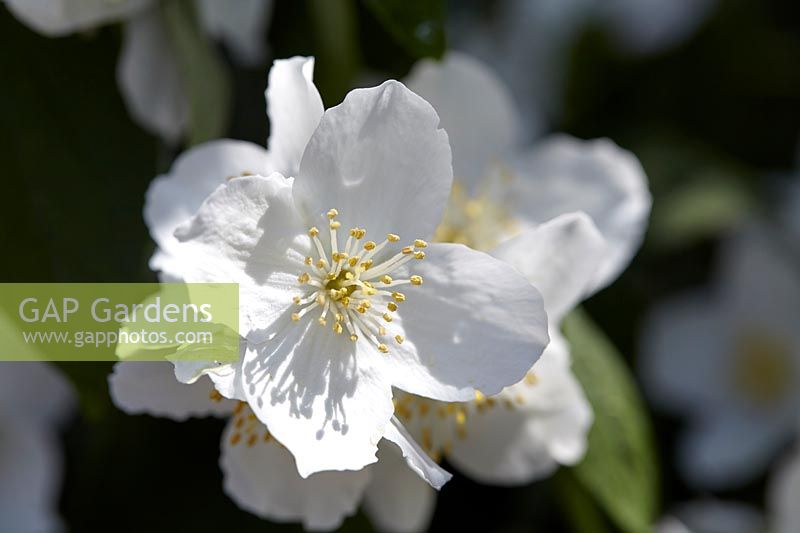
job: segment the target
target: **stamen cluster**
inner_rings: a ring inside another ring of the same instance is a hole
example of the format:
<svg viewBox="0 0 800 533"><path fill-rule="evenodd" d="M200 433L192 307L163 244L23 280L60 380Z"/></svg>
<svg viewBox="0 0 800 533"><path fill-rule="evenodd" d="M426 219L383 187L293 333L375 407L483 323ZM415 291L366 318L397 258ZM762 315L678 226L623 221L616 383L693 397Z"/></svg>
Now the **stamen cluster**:
<svg viewBox="0 0 800 533"><path fill-rule="evenodd" d="M366 237L366 229L352 228L343 247L339 248L339 231L342 225L336 218L339 214L336 209L330 209L327 214L330 235L329 250L323 245L318 227L311 227L308 232L317 253L317 258L309 256L304 259L308 269L298 276L298 283L307 288L305 293L294 297L294 303L301 308L292 314L292 321L299 321L313 310L320 309L317 321L321 326L326 326L332 317L332 331L338 335L347 330L350 340L355 342L362 337L368 339L382 354L390 351L384 339L391 338L399 344L405 341L401 334L392 332L389 325L393 320L393 314L406 299L406 295L396 289L403 285L421 286L423 282L422 276L414 275L404 279L394 279L391 275L410 261L424 259L427 242L417 239L394 254L388 255L388 248L400 241L399 235L389 234L379 244L373 241L360 242Z"/></svg>

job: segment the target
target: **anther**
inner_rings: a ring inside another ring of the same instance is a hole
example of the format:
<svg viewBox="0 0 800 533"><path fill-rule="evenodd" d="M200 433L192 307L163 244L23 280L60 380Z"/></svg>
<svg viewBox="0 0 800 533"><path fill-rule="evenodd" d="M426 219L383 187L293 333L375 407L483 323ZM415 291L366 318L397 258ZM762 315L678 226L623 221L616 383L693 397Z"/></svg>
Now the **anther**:
<svg viewBox="0 0 800 533"><path fill-rule="evenodd" d="M396 311L398 308L397 304L393 302L389 302L387 305L387 309L392 312Z"/></svg>
<svg viewBox="0 0 800 533"><path fill-rule="evenodd" d="M422 277L418 275L413 275L410 277L410 281L412 285L416 285L417 286L422 285L423 281Z"/></svg>
<svg viewBox="0 0 800 533"><path fill-rule="evenodd" d="M387 240L390 242L396 242L400 240L400 238L398 235L389 233L391 234L387 234Z"/></svg>
<svg viewBox="0 0 800 533"><path fill-rule="evenodd" d="M388 347L384 344L382 343L377 346L377 347L379 351L380 352L385 354L389 352Z"/></svg>
<svg viewBox="0 0 800 533"><path fill-rule="evenodd" d="M385 313L382 315L383 319L387 322L391 322L393 320L391 315L387 314L389 313Z"/></svg>
<svg viewBox="0 0 800 533"><path fill-rule="evenodd" d="M291 318L292 321L296 321L295 322L300 320L300 316L299 313L292 313Z"/></svg>
<svg viewBox="0 0 800 533"><path fill-rule="evenodd" d="M414 246L418 248L426 248L428 244L426 241L420 239L416 239L414 242Z"/></svg>
<svg viewBox="0 0 800 533"><path fill-rule="evenodd" d="M341 223L337 221L331 221L329 225L330 229L335 230L339 229L339 228L341 225Z"/></svg>
<svg viewBox="0 0 800 533"><path fill-rule="evenodd" d="M307 272L303 272L299 277L298 275L298 280L301 284L305 284L306 283L310 280L310 276Z"/></svg>
<svg viewBox="0 0 800 533"><path fill-rule="evenodd" d="M388 285L392 283L392 279L389 275L385 275L381 277L381 281L385 284Z"/></svg>
<svg viewBox="0 0 800 533"><path fill-rule="evenodd" d="M319 233L319 232L318 228L314 227L313 227L309 229L308 234L310 237L314 237L318 235Z"/></svg>
<svg viewBox="0 0 800 533"><path fill-rule="evenodd" d="M373 241L368 241L364 243L363 248L368 251L369 251L373 250L376 246L376 243Z"/></svg>
<svg viewBox="0 0 800 533"><path fill-rule="evenodd" d="M425 258L425 253L422 251L418 251L414 252L414 258L418 260L421 260Z"/></svg>
<svg viewBox="0 0 800 533"><path fill-rule="evenodd" d="M327 213L327 217L332 220L333 219L339 214L337 210L335 209L330 209Z"/></svg>
<svg viewBox="0 0 800 533"><path fill-rule="evenodd" d="M404 340L404 338L403 336L398 334L394 337L395 341L399 344L402 344Z"/></svg>
<svg viewBox="0 0 800 533"><path fill-rule="evenodd" d="M405 296L403 293L397 292L393 292L391 295L394 300L399 303L404 302L405 300Z"/></svg>

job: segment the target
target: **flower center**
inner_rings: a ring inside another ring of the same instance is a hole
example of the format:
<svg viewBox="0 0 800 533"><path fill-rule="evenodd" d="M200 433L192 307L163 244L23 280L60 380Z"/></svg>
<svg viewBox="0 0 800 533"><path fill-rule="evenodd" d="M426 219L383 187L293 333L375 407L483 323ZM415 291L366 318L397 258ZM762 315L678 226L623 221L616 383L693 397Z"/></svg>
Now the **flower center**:
<svg viewBox="0 0 800 533"><path fill-rule="evenodd" d="M450 242L464 244L474 249L488 251L505 239L519 232L518 223L510 216L502 198L497 198L499 194L492 185L493 179L485 178L478 187L476 194L472 197L461 183L454 182L450 197L441 223L435 233L435 241L440 242Z"/></svg>
<svg viewBox="0 0 800 533"><path fill-rule="evenodd" d="M793 370L790 350L784 343L768 335L748 333L739 338L738 351L734 368L734 382L736 387L756 403L764 405L772 404L781 399L791 389Z"/></svg>
<svg viewBox="0 0 800 533"><path fill-rule="evenodd" d="M400 345L404 340L404 336L391 332L390 325L399 304L405 301L405 294L396 289L403 285L423 285L422 276L414 275L400 279L394 279L391 274L395 273L410 261L424 259L427 242L417 239L394 253L389 252L400 240L399 235L389 234L379 244L373 241L362 242L366 235L366 230L361 228L350 229L345 243L340 247L339 238L340 222L336 220L339 212L332 208L327 214L330 238L327 248L319 236L321 231L315 226L308 231L317 253L316 257L305 257L305 263L309 268L299 275L298 281L305 290L303 294L294 297L294 303L301 309L291 314L292 321L299 321L309 313L318 311L317 322L326 327L330 319L334 334L342 334L346 329L352 342L364 337L382 353L388 353L389 349L384 340L391 338Z"/></svg>

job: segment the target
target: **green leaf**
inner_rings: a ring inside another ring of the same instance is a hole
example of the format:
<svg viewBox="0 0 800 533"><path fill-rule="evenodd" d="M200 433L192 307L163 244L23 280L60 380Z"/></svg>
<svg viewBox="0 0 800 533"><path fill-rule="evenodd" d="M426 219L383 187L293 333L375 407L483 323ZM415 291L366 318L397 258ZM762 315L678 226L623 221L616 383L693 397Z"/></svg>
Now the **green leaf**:
<svg viewBox="0 0 800 533"><path fill-rule="evenodd" d="M338 104L352 87L358 73L361 60L358 47L357 11L354 0L308 0L311 23L314 30L314 39L316 44L315 83L319 88L327 107Z"/></svg>
<svg viewBox="0 0 800 533"><path fill-rule="evenodd" d="M189 144L193 145L222 136L226 133L231 111L231 89L228 73L217 49L199 25L193 5L189 0L176 0L162 3L162 8L167 27L174 47L183 84L189 99Z"/></svg>
<svg viewBox="0 0 800 533"><path fill-rule="evenodd" d="M655 207L651 221L651 240L665 247L671 247L714 235L734 224L754 207L748 188L739 180L718 172L704 174L672 191L660 199L660 204Z"/></svg>
<svg viewBox="0 0 800 533"><path fill-rule="evenodd" d="M577 480L572 472L566 469L561 469L551 480L564 514L576 533L610 533L611 531L606 518L586 490Z"/></svg>
<svg viewBox="0 0 800 533"><path fill-rule="evenodd" d="M364 0L365 5L379 21L396 42L402 46L415 57L428 57L441 58L445 51L446 45L444 22L446 9L444 0Z"/></svg>
<svg viewBox="0 0 800 533"><path fill-rule="evenodd" d="M589 445L587 455L581 463L572 469L575 478L598 503L616 525L625 532L634 533L649 531L656 516L658 497L658 475L653 449L652 431L644 404L626 364L607 338L583 311L577 309L564 322L564 332L570 342L573 359L573 369L594 409L595 421L589 435Z"/></svg>

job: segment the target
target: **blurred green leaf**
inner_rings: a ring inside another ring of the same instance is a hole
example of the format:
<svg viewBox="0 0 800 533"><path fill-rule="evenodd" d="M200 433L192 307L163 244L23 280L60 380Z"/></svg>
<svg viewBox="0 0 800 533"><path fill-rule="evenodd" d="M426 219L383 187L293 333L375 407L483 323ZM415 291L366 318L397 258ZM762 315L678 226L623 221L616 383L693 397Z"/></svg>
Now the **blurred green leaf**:
<svg viewBox="0 0 800 533"><path fill-rule="evenodd" d="M753 203L749 190L742 182L724 174L711 172L699 176L695 179L676 188L660 199L660 204L654 207L650 225L650 233L651 241L663 247L672 247L692 242L702 238L712 236L731 226L752 209Z"/></svg>
<svg viewBox="0 0 800 533"><path fill-rule="evenodd" d="M551 479L564 513L574 529L576 533L610 533L611 529L608 524L606 518L598 508L596 503L589 495L584 487L578 482L573 473L566 469L562 469Z"/></svg>
<svg viewBox="0 0 800 533"><path fill-rule="evenodd" d="M335 105L342 101L347 92L352 86L359 69L360 61L358 46L357 12L354 0L309 0L309 9L316 44L315 83L319 88L327 107Z"/></svg>
<svg viewBox="0 0 800 533"><path fill-rule="evenodd" d="M365 5L381 23L390 35L411 54L417 57L430 57L439 58L444 54L446 46L444 23L446 8L444 0L364 0Z"/></svg>
<svg viewBox="0 0 800 533"><path fill-rule="evenodd" d="M193 4L188 0L176 0L161 3L166 22L174 47L183 83L189 99L189 144L193 145L223 136L227 130L232 107L229 75L217 49L199 25Z"/></svg>
<svg viewBox="0 0 800 533"><path fill-rule="evenodd" d="M573 475L615 523L625 532L634 533L649 531L657 513L658 490L657 470L653 449L652 431L645 407L627 366L613 345L583 311L577 310L568 316L564 323L564 331L570 343L573 357L573 369L594 409L595 421L589 435L589 445L587 455L581 463L572 469Z"/></svg>

